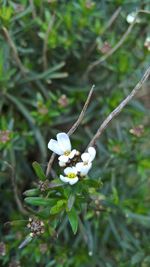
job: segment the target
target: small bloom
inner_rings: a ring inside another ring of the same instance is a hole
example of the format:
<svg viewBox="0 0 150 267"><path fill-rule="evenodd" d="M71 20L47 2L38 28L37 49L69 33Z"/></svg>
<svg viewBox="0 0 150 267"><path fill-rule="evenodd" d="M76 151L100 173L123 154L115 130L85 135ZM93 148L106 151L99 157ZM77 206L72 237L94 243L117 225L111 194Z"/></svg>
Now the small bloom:
<svg viewBox="0 0 150 267"><path fill-rule="evenodd" d="M135 127L130 129L129 132L133 135L137 137L141 137L144 133L144 126L143 125L139 125Z"/></svg>
<svg viewBox="0 0 150 267"><path fill-rule="evenodd" d="M104 45L100 48L99 49L103 54L107 54L110 50L111 49L111 45L106 41L102 44Z"/></svg>
<svg viewBox="0 0 150 267"><path fill-rule="evenodd" d="M78 182L79 179L77 175L77 169L74 167L68 167L64 169L64 172L66 176L60 175L60 178L63 182L68 183L71 185L72 185Z"/></svg>
<svg viewBox="0 0 150 267"><path fill-rule="evenodd" d="M28 222L27 226L30 230L30 235L31 237L38 236L44 233L44 222L38 219L34 218L29 218L29 222Z"/></svg>
<svg viewBox="0 0 150 267"><path fill-rule="evenodd" d="M4 242L0 242L0 256L5 256L6 254L6 246Z"/></svg>
<svg viewBox="0 0 150 267"><path fill-rule="evenodd" d="M150 36L148 36L145 41L144 43L144 47L147 48L148 51L150 51Z"/></svg>
<svg viewBox="0 0 150 267"><path fill-rule="evenodd" d="M62 107L67 107L69 103L67 96L65 94L61 95L61 96L58 100L58 104Z"/></svg>
<svg viewBox="0 0 150 267"><path fill-rule="evenodd" d="M137 24L138 23L140 22L139 18L136 17L136 12L131 12L133 13L128 14L126 18L126 21L130 24L132 24L134 21L135 19Z"/></svg>
<svg viewBox="0 0 150 267"><path fill-rule="evenodd" d="M61 157L57 158L59 159L59 165L62 167L64 167L69 160L74 158L74 155L75 157L77 151L74 148L71 152L71 143L69 137L66 133L60 133L58 134L57 135L57 141L53 139L50 140L48 144L48 148Z"/></svg>
<svg viewBox="0 0 150 267"><path fill-rule="evenodd" d="M82 154L81 156L82 162L77 163L76 166L77 170L80 174L82 176L88 175L87 174L91 168L92 166L92 162L94 159L96 155L96 151L94 147L89 147L88 150L88 152Z"/></svg>
<svg viewBox="0 0 150 267"><path fill-rule="evenodd" d="M0 143L4 143L3 144L8 142L10 140L10 136L11 132L8 130L0 130Z"/></svg>

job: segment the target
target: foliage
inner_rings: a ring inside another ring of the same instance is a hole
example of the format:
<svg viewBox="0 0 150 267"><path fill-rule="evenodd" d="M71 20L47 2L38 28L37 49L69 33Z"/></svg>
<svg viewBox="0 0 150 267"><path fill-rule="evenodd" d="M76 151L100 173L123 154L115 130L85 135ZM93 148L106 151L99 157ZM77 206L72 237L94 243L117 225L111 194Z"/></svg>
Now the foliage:
<svg viewBox="0 0 150 267"><path fill-rule="evenodd" d="M126 20L126 16L133 11L141 9L148 10L148 1L130 1L125 0L105 1L88 1L84 0L70 1L61 0L9 1L0 1L0 80L1 94L0 109L1 113L0 124L0 142L1 156L0 161L1 169L0 173L1 229L1 240L6 246L6 252L2 253L2 243L0 243L0 261L2 266L24 266L39 266L74 267L83 266L122 267L137 266L148 267L150 263L149 229L150 225L149 202L149 175L150 163L148 159L150 146L148 125L149 121L149 106L147 84L139 96L131 102L107 129L97 144L97 154L94 166L89 176L72 187L64 184L58 179L60 171L55 161L53 177L49 177L48 183L44 173L50 154L47 148L48 141L61 131L67 132L76 120L81 110L91 85L95 84L96 88L91 102L84 119L78 130L71 136L74 147L80 150L84 150L99 125L106 117L132 89L139 80L148 65L150 59L149 52L144 45L145 40L148 35L148 23L150 15L142 13L139 16L141 22L136 24L121 47L106 60L87 73L88 67L96 60L104 56L106 52L104 48L114 47L129 26ZM45 232L38 237L33 238L28 245L21 249L17 249L22 241L29 235L30 231L27 227L29 215L24 214L24 209L29 211L30 215L37 217L45 223ZM121 10L113 24L109 25L109 19L120 6ZM47 190L41 191L39 187L44 181L48 186ZM19 207L18 198L24 203L23 210Z"/></svg>

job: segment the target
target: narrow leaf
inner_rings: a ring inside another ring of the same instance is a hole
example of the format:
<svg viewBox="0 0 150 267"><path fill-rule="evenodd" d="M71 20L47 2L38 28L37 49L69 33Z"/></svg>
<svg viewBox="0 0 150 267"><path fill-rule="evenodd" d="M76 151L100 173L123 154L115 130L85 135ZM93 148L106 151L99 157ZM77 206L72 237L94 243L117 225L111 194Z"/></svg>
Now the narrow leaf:
<svg viewBox="0 0 150 267"><path fill-rule="evenodd" d="M50 214L56 214L60 212L64 209L66 204L66 200L61 200L57 201L56 205L51 208Z"/></svg>
<svg viewBox="0 0 150 267"><path fill-rule="evenodd" d="M67 204L69 212L71 210L74 204L75 200L75 196L72 194L71 193L68 200L68 204Z"/></svg>
<svg viewBox="0 0 150 267"><path fill-rule="evenodd" d="M40 192L38 188L34 189L32 189L26 190L23 194L26 196L34 196L38 195L39 191Z"/></svg>
<svg viewBox="0 0 150 267"><path fill-rule="evenodd" d="M71 211L68 212L68 216L71 227L74 234L76 234L78 227L78 216L76 211L73 207L71 210Z"/></svg>
<svg viewBox="0 0 150 267"><path fill-rule="evenodd" d="M32 205L39 206L47 206L51 205L49 206L55 205L53 204L57 201L53 199L45 199L41 197L27 197L26 199L25 197L25 202Z"/></svg>
<svg viewBox="0 0 150 267"><path fill-rule="evenodd" d="M35 161L35 163L34 161L32 165L36 173L36 174L40 180L46 180L46 176L43 171L43 170L38 162Z"/></svg>

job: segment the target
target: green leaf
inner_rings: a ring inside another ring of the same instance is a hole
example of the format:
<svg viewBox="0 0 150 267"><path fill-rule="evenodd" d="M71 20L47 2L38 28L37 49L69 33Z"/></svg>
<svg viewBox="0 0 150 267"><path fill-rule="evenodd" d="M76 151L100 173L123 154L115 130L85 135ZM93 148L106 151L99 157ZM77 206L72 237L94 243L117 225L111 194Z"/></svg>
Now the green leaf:
<svg viewBox="0 0 150 267"><path fill-rule="evenodd" d="M144 260L143 259L145 255L143 251L140 251L138 252L134 255L133 256L131 259L131 261L132 265L138 266L136 265L142 262L140 261Z"/></svg>
<svg viewBox="0 0 150 267"><path fill-rule="evenodd" d="M44 138L43 137L43 136L40 131L39 128L36 127L35 122L31 115L30 114L30 113L25 105L23 104L21 99L17 99L17 98L7 93L7 94L4 95L17 107L21 114L25 117L29 124L34 134L38 144L43 158L46 158L47 152L47 151Z"/></svg>
<svg viewBox="0 0 150 267"><path fill-rule="evenodd" d="M75 196L72 194L70 194L67 205L69 212L71 210L74 204L75 200Z"/></svg>
<svg viewBox="0 0 150 267"><path fill-rule="evenodd" d="M58 200L55 206L52 207L50 211L50 214L54 214L52 215L59 213L60 212L65 208L66 204L66 200Z"/></svg>
<svg viewBox="0 0 150 267"><path fill-rule="evenodd" d="M76 211L73 207L71 210L71 211L68 212L68 217L72 230L74 234L76 234L78 227L78 216Z"/></svg>
<svg viewBox="0 0 150 267"><path fill-rule="evenodd" d="M35 163L34 161L32 165L36 173L36 174L40 180L46 180L47 177L46 176L43 171L43 170L38 162L35 161Z"/></svg>
<svg viewBox="0 0 150 267"><path fill-rule="evenodd" d="M37 188L36 189L32 189L26 190L23 194L26 196L34 196L39 195L37 194L41 191Z"/></svg>
<svg viewBox="0 0 150 267"><path fill-rule="evenodd" d="M57 199L48 199L40 197L27 197L26 199L25 197L25 202L32 205L39 206L49 206L49 205L51 206L55 204L56 200Z"/></svg>

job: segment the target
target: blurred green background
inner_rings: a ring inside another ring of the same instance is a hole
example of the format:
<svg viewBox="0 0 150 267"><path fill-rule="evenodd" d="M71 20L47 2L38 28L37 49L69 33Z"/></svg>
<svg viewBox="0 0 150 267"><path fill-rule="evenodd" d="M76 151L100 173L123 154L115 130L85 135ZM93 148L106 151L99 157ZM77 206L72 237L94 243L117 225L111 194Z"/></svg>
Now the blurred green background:
<svg viewBox="0 0 150 267"><path fill-rule="evenodd" d="M90 174L91 179L101 178L103 185L100 191L102 199L106 198L111 205L107 207L107 211L99 211L95 203L91 202L87 208L87 212L82 214L79 229L77 235L73 235L66 220L61 220L57 229L58 239L48 233L40 238L35 240L22 250L17 249L27 233L26 225L28 217L23 214L16 204L17 200L13 190L11 165L15 170L19 197L23 203L23 192L31 188L38 182L32 168L32 162L37 160L45 170L50 154L47 148L48 141L61 131L68 131L77 118L82 108L92 84L96 85L92 100L82 123L78 129L71 138L74 147L82 151L86 147L98 126L133 88L142 76L150 61L150 43L146 44L146 39L150 34L150 14L139 13L139 20L133 27L126 39L116 52L89 71L90 66L94 61L104 57L119 41L130 25L126 18L132 12L149 9L149 0L116 0L112 1L72 0L29 0L13 1L0 1L0 147L0 204L0 224L0 265L12 267L18 266L61 267L98 267L150 267L150 244L149 240L150 228L150 163L149 159L150 143L149 139L150 105L149 81L145 84L137 96L109 126L97 144L97 156ZM55 168L57 173L57 164Z"/></svg>

